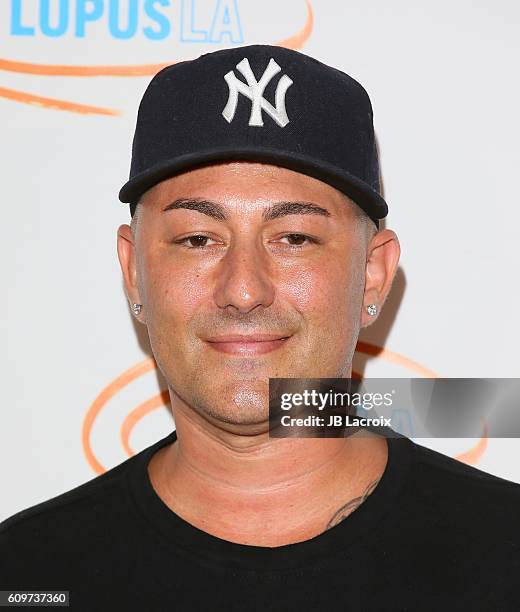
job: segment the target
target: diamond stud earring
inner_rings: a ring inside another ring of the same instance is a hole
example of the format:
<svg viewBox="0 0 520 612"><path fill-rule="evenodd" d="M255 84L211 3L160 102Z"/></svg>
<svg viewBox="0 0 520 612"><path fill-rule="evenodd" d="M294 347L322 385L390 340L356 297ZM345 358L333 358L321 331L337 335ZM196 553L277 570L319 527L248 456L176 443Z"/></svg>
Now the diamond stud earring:
<svg viewBox="0 0 520 612"><path fill-rule="evenodd" d="M367 311L370 316L375 316L377 312L377 305L375 304L371 304L366 307Z"/></svg>
<svg viewBox="0 0 520 612"><path fill-rule="evenodd" d="M132 308L133 311L136 316L140 314L142 306L141 304L133 303Z"/></svg>

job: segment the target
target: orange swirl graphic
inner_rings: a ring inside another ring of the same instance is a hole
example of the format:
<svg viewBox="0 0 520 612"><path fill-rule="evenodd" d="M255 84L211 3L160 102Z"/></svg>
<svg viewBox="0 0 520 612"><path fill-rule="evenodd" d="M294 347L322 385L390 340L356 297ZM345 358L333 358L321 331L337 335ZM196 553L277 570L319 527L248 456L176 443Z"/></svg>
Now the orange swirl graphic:
<svg viewBox="0 0 520 612"><path fill-rule="evenodd" d="M132 65L58 65L30 63L0 58L0 70L43 76L89 77L106 76L130 77L143 76L152 76L165 67L176 63L180 60L163 63ZM69 101L49 98L18 90L0 88L0 96L19 102L36 105L42 107L83 114L114 115L121 114L116 110L75 103ZM302 47L312 33L314 19L312 7L309 0L305 0L307 11L306 21L302 29L293 35L274 44L274 45L297 50Z"/></svg>
<svg viewBox="0 0 520 612"><path fill-rule="evenodd" d="M46 97L17 90L0 87L0 97L10 99L17 102L26 103L41 107L64 111L68 111L83 114L88 114L116 116L121 113L116 110L94 106Z"/></svg>
<svg viewBox="0 0 520 612"><path fill-rule="evenodd" d="M480 439L474 447L465 452L455 456L455 460L456 459L464 463L472 465L476 464L480 459L486 450L488 445L488 440L487 433L488 429L486 424L484 421L482 435Z"/></svg>
<svg viewBox="0 0 520 612"><path fill-rule="evenodd" d="M438 378L439 376L435 372L400 354L390 351L378 346L367 342L359 341L356 347L356 352L362 353L368 355L381 358L385 361L412 371L420 376L424 378Z"/></svg>
<svg viewBox="0 0 520 612"><path fill-rule="evenodd" d="M106 386L96 398L89 408L84 420L82 430L82 445L84 453L88 463L96 473L100 474L106 471L106 470L97 459L91 448L90 438L93 425L98 415L111 398L119 392L123 388L139 377L157 368L155 362L152 358L148 358L143 361L135 365L128 369Z"/></svg>
<svg viewBox="0 0 520 612"><path fill-rule="evenodd" d="M129 439L135 425L145 416L156 409L169 404L170 400L169 394L167 390L162 390L160 393L147 400L139 405L127 415L122 424L120 434L122 445L128 456L132 456L136 453L130 448Z"/></svg>

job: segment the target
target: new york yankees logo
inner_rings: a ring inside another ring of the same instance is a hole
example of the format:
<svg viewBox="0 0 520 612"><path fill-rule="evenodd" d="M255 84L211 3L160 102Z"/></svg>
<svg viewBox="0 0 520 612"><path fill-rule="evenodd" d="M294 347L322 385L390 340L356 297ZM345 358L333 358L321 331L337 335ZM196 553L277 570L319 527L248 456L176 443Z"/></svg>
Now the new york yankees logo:
<svg viewBox="0 0 520 612"><path fill-rule="evenodd" d="M275 107L263 97L264 90L273 77L280 72L281 68L272 57L259 82L255 78L247 58L244 58L236 67L247 81L247 85L237 78L234 71L230 71L224 76L229 88L229 95L227 103L222 113L225 119L230 123L234 118L238 102L238 93L244 94L251 102L251 112L249 120L249 126L263 126L262 109L281 127L285 127L289 122L285 106L285 100L286 92L293 82L286 74L282 75L277 86L275 96Z"/></svg>

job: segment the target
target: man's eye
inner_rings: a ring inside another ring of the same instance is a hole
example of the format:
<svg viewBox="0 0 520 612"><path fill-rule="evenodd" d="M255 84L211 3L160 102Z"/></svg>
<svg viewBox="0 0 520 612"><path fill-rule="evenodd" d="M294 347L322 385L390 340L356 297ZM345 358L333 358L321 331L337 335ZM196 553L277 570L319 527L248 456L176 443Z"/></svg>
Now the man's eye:
<svg viewBox="0 0 520 612"><path fill-rule="evenodd" d="M293 234L289 234L281 238L283 239L287 239L290 246L302 246L306 241L309 243L313 243L316 241L307 235L295 233Z"/></svg>
<svg viewBox="0 0 520 612"><path fill-rule="evenodd" d="M187 246L187 248L202 248L207 246L207 241L212 239L207 236L203 235L192 235L179 240L176 240L175 243Z"/></svg>
<svg viewBox="0 0 520 612"><path fill-rule="evenodd" d="M193 236L188 236L179 240L173 241L177 244L183 245L190 249L204 248L204 247L208 246L208 241L213 240L209 237L204 235L191 235ZM293 234L288 234L282 237L282 240L287 240L289 245L294 247L303 246L307 243L315 243L316 241L309 236L297 233L291 233Z"/></svg>

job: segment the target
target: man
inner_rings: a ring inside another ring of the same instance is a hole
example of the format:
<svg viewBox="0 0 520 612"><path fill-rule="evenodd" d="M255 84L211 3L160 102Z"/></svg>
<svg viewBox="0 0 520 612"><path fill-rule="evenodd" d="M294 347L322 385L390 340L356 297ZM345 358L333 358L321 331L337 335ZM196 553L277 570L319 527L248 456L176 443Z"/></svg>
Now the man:
<svg viewBox="0 0 520 612"><path fill-rule="evenodd" d="M74 610L518 610L519 528L520 487L413 443L408 437L387 437L371 431L337 438L276 438L269 435L268 378L349 378L359 330L376 319L390 289L399 260L399 243L393 230L377 228L388 209L379 192L379 170L369 98L363 88L347 75L300 53L277 47L258 45L214 52L164 69L151 81L139 108L129 182L120 191L120 200L131 204L132 224L118 228L118 253L128 298L137 319L147 328L153 353L168 385L177 430L116 467L73 490L14 515L0 526L0 587L5 590L67 590Z"/></svg>

